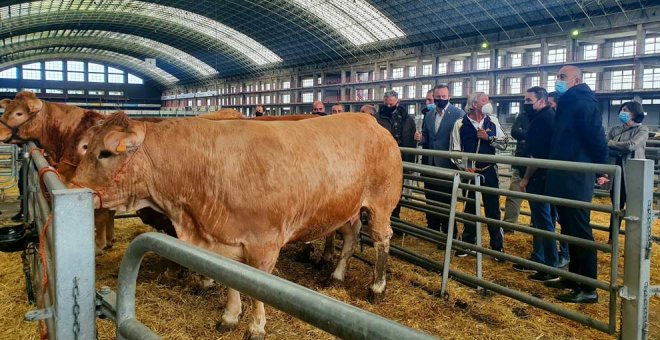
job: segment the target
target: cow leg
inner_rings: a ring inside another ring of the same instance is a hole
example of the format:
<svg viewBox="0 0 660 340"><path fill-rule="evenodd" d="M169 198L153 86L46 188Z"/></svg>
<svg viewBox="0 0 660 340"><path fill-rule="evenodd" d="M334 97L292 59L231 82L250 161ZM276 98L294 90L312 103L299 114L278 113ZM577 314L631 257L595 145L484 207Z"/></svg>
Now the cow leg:
<svg viewBox="0 0 660 340"><path fill-rule="evenodd" d="M241 313L242 305L239 291L229 288L227 288L227 303L224 312L222 316L221 321L216 324L216 330L220 332L224 332L232 330L238 325L239 319Z"/></svg>
<svg viewBox="0 0 660 340"><path fill-rule="evenodd" d="M107 213L106 215L107 210L103 209L94 209L95 227L95 239L96 251L95 249L97 255L101 253L105 249L106 245L106 232L105 232Z"/></svg>
<svg viewBox="0 0 660 340"><path fill-rule="evenodd" d="M332 232L330 235L326 236L325 241L324 249L321 260L326 263L332 263L333 257L334 259L335 250L334 241L336 232Z"/></svg>
<svg viewBox="0 0 660 340"><path fill-rule="evenodd" d="M256 249L250 249L246 250L246 263L251 266L271 274L279 255L280 248L272 245L269 247L263 247ZM244 336L244 339L257 340L265 339L265 327L266 321L264 303L256 299L252 299L253 308L252 309L252 317L249 324L248 329Z"/></svg>
<svg viewBox="0 0 660 340"><path fill-rule="evenodd" d="M361 227L361 223L360 219L358 219L351 224L347 223L342 227L339 230L343 237L343 244L339 261L335 270L332 274L330 278L331 281L336 281L343 282L345 277L345 273L348 267L348 261L354 253L357 247L357 240Z"/></svg>
<svg viewBox="0 0 660 340"><path fill-rule="evenodd" d="M388 258L389 248L392 231L389 219L389 214L375 212L371 212L371 215L369 219L369 231L374 243L373 245L376 251L376 259L374 265L374 280L370 290L369 299L371 303L378 303L383 299L386 285L386 266Z"/></svg>
<svg viewBox="0 0 660 340"><path fill-rule="evenodd" d="M112 247L114 242L115 242L114 229L114 221L115 211L109 211L108 214L108 219L105 228L105 232L106 238L107 248L111 248Z"/></svg>

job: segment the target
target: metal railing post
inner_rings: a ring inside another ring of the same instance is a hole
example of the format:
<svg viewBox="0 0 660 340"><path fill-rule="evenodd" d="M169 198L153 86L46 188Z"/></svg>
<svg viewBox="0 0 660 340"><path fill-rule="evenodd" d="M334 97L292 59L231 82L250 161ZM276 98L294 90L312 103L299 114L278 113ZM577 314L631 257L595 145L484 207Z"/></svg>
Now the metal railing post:
<svg viewBox="0 0 660 340"><path fill-rule="evenodd" d="M636 194L627 196L626 209L626 229L624 267L624 285L620 292L622 300L622 321L621 338L627 340L647 339L647 330L649 301L651 242L650 235L653 219L652 195L653 191L653 161L633 159L628 161L628 165L626 169L626 188L628 192Z"/></svg>
<svg viewBox="0 0 660 340"><path fill-rule="evenodd" d="M445 296L446 293L449 275L449 270L451 261L455 219L456 213L456 208L458 192L460 180L459 174L455 174L454 176L452 189L451 194L452 192L450 207L449 217L447 229L447 238L445 247L444 260L444 265L442 274L441 291L441 296Z"/></svg>
<svg viewBox="0 0 660 340"><path fill-rule="evenodd" d="M476 276L478 280L482 280L482 266L483 254L480 252L476 252ZM481 197L482 195L480 190L475 190L475 216L481 217L481 204L482 200ZM482 247L482 225L481 221L475 221L476 229L476 244L478 247ZM481 177L477 176L475 179L475 185L480 188ZM482 290L482 286L477 286L477 290Z"/></svg>

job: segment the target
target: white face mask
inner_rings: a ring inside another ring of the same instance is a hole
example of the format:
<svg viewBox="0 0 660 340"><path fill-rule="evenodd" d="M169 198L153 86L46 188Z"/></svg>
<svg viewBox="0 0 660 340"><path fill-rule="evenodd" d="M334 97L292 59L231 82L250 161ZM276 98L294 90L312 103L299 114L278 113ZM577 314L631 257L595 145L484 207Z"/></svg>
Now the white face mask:
<svg viewBox="0 0 660 340"><path fill-rule="evenodd" d="M484 105L481 110L483 114L487 115L491 115L493 112L493 107L491 103L488 103Z"/></svg>

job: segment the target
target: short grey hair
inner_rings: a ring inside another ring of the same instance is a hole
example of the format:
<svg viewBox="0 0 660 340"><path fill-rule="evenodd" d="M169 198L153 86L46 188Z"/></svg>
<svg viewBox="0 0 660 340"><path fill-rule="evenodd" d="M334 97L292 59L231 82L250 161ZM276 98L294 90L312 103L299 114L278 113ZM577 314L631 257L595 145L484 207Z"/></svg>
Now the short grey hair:
<svg viewBox="0 0 660 340"><path fill-rule="evenodd" d="M486 96L487 96L487 94L483 92L472 92L468 97L466 105L466 110L464 111L468 112L472 111L473 107L473 105L479 101L481 97Z"/></svg>
<svg viewBox="0 0 660 340"><path fill-rule="evenodd" d="M384 98L390 97L394 97L398 99L399 98L399 94L395 91L393 90L389 90L384 93Z"/></svg>

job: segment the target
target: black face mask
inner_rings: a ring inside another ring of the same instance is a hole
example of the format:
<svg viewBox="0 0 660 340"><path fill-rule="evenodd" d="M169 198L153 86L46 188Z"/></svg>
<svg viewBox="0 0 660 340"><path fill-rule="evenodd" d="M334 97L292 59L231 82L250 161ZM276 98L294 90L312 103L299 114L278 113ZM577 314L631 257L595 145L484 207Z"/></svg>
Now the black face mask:
<svg viewBox="0 0 660 340"><path fill-rule="evenodd" d="M263 112L256 112L255 115L257 117L263 116Z"/></svg>
<svg viewBox="0 0 660 340"><path fill-rule="evenodd" d="M440 99L435 99L434 101L438 109L442 110L443 109L448 105L449 101L450 100Z"/></svg>
<svg viewBox="0 0 660 340"><path fill-rule="evenodd" d="M534 115L536 112L534 108L533 109L533 104L523 104L524 112L528 114L529 115Z"/></svg>
<svg viewBox="0 0 660 340"><path fill-rule="evenodd" d="M384 110L384 111L386 114L390 114L390 115L394 113L397 107L398 106L386 106Z"/></svg>

